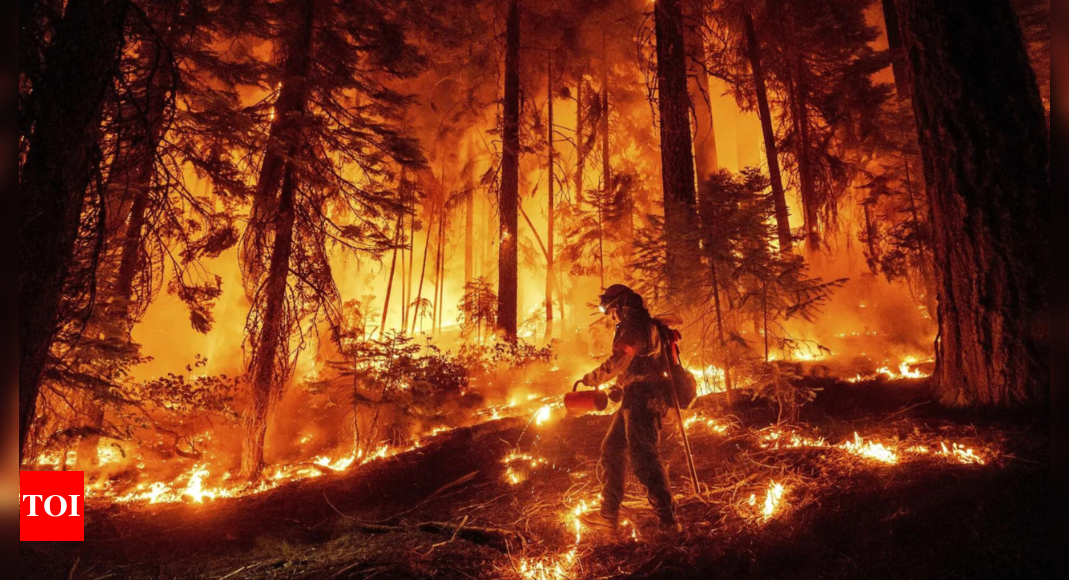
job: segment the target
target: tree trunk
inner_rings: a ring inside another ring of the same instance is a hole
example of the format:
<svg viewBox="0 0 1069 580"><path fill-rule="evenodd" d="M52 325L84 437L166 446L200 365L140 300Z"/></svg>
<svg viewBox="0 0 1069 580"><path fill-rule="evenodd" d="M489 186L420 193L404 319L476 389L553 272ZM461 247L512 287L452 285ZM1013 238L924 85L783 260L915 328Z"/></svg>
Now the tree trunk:
<svg viewBox="0 0 1069 580"><path fill-rule="evenodd" d="M793 250L793 239L785 190L783 183L778 149L767 89L767 82L753 16L747 12L745 19L749 58L751 65L761 120L776 216L777 230L781 252L790 254Z"/></svg>
<svg viewBox="0 0 1069 580"><path fill-rule="evenodd" d="M665 219L665 231L667 238L667 264L670 301L678 305L685 301L683 294L689 290L694 272L691 261L698 253L696 240L688 235L694 231L696 196L694 163L685 50L679 0L657 0L655 9L657 48L657 64Z"/></svg>
<svg viewBox="0 0 1069 580"><path fill-rule="evenodd" d="M252 379L253 405L246 413L244 419L244 441L242 463L242 475L251 480L259 479L265 466L264 447L270 409L278 397L279 383L287 378L278 376L277 368L279 356L288 356L289 341L288 330L285 323L287 286L294 233L296 182L293 168L287 163L284 172L284 179L275 222L275 235L267 281L264 290L264 312L260 328L256 329L259 335L257 346L248 371Z"/></svg>
<svg viewBox="0 0 1069 580"><path fill-rule="evenodd" d="M546 290L546 323L545 343L552 341L554 331L553 292L555 281L555 229L556 195L555 168L556 164L554 110L554 91L552 53L550 53L548 64L548 197L547 218L548 222Z"/></svg>
<svg viewBox="0 0 1069 580"><path fill-rule="evenodd" d="M249 363L248 374L252 390L252 407L247 410L243 419L244 434L242 464L242 475L251 480L259 479L265 466L264 445L270 411L289 377L279 375L279 357L289 356L289 326L286 322L286 304L296 216L297 175L292 160L299 151L299 134L300 118L307 109L308 89L307 78L310 72L315 21L315 0L302 0L299 5L296 35L286 57L285 75L270 136L271 143L263 163L254 206L255 224L273 234L269 263L265 281L260 291L263 305L259 328L254 329L258 336Z"/></svg>
<svg viewBox="0 0 1069 580"><path fill-rule="evenodd" d="M897 93L900 99L910 99L910 92L908 76L908 61L904 50L895 0L882 0L883 11L888 39L889 50L892 58L892 67Z"/></svg>
<svg viewBox="0 0 1069 580"><path fill-rule="evenodd" d="M685 37L689 68L689 90L694 120L694 151L696 172L699 185L719 171L719 162L715 128L715 121L711 103L710 80L706 64L707 51L704 37L701 27L704 17L703 7L705 2L698 0L690 0L687 7L688 13L688 24L685 28Z"/></svg>
<svg viewBox="0 0 1069 580"><path fill-rule="evenodd" d="M41 379L60 322L60 311L65 281L70 269L87 191L96 169L95 149L102 105L114 74L123 39L123 27L128 6L126 0L70 0L65 18L59 25L46 57L47 71L35 91L34 100L37 107L50 113L36 121L25 167L20 180L19 207L19 379L20 463L23 457L30 424L34 420Z"/></svg>
<svg viewBox="0 0 1069 580"><path fill-rule="evenodd" d="M465 208L465 287L474 280L474 228L475 198L475 167L476 159L473 141L470 137L467 149L467 162L464 175L466 193Z"/></svg>
<svg viewBox="0 0 1069 580"><path fill-rule="evenodd" d="M939 362L936 378L942 402L951 405L1010 407L1048 404L1050 392L1050 258L1048 222L1050 218L1050 148L1044 108L1014 10L1009 0L981 0L965 3L925 0L898 0L901 30L910 63L914 105L928 185L939 286L941 336L936 348Z"/></svg>
<svg viewBox="0 0 1069 580"><path fill-rule="evenodd" d="M416 299L414 303L414 311L411 317L411 334L415 335L417 324L422 319L421 310L422 294L425 280L430 247L432 243L432 231L434 227L434 220L435 216L432 214L430 222L427 228L425 249L422 262L421 273L417 290Z"/></svg>
<svg viewBox="0 0 1069 580"><path fill-rule="evenodd" d="M796 149L802 201L804 208L807 251L811 253L819 251L821 240L819 217L820 210L812 161L812 130L809 107L807 71L802 56L797 56L794 70L794 75L790 82L792 107L794 112L795 135L797 139Z"/></svg>
<svg viewBox="0 0 1069 580"><path fill-rule="evenodd" d="M395 238L392 261L386 294L384 304L382 319L380 327L379 338L380 342L384 339L389 310L394 284L397 266L399 248L401 243L404 224L404 213L398 218L397 230L395 233Z"/></svg>
<svg viewBox="0 0 1069 580"><path fill-rule="evenodd" d="M507 29L504 100L504 118L501 197L499 205L500 213L499 287L498 325L503 332L506 340L514 342L518 334L518 223L521 97L520 76L520 55L521 43L520 14L518 0L511 0L509 10Z"/></svg>
<svg viewBox="0 0 1069 580"><path fill-rule="evenodd" d="M581 73L577 85L576 95L577 107L576 138L577 162L575 181L576 199L576 205L579 212L583 212L584 200L586 158L587 154L586 147L586 117L584 107L584 93L585 75Z"/></svg>

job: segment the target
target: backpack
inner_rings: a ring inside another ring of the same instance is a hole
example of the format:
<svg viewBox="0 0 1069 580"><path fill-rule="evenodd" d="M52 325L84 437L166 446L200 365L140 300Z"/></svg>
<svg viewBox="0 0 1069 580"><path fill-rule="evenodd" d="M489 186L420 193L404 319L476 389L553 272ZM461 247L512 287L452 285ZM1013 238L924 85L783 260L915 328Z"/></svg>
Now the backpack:
<svg viewBox="0 0 1069 580"><path fill-rule="evenodd" d="M678 330L670 328L663 322L655 319L654 323L660 335L661 341L661 355L667 366L673 396L678 402L681 409L689 409L696 401L698 397L698 386L697 381L693 374L682 365L679 343L683 337ZM668 392L668 404L674 404L672 392Z"/></svg>

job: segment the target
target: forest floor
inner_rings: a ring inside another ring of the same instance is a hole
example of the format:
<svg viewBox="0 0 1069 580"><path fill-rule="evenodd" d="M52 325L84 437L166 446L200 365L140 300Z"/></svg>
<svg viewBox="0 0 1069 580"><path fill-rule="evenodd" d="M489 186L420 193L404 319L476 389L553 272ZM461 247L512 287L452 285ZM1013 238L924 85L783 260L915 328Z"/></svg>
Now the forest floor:
<svg viewBox="0 0 1069 580"><path fill-rule="evenodd" d="M653 579L1046 579L1050 577L1050 419L1031 424L1018 418L964 416L928 404L924 382L892 384L829 384L793 429L778 428L767 406L737 405L730 416L715 409L717 401L702 400L701 418L690 426L703 492L702 500L691 498L676 424L666 421L664 445L686 532L680 537L660 537L639 489L633 487L624 512L629 524L619 538L598 537L576 527L574 514L598 504L597 458L610 417L557 418L539 427L513 418L447 433L421 449L346 474L292 484L261 495L206 504L139 507L88 506L85 544L19 544L21 580L190 579L241 580L308 579L332 580L501 579L550 580L620 578ZM976 455L955 451L954 443L972 449Z"/></svg>

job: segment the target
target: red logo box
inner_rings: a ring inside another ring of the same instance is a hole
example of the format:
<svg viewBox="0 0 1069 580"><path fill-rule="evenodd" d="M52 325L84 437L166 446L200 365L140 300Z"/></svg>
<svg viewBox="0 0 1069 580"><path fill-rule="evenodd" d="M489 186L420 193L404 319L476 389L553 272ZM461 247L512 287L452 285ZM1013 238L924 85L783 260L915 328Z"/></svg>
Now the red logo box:
<svg viewBox="0 0 1069 580"><path fill-rule="evenodd" d="M85 496L84 474L80 472L20 472L20 541L47 542L84 542Z"/></svg>

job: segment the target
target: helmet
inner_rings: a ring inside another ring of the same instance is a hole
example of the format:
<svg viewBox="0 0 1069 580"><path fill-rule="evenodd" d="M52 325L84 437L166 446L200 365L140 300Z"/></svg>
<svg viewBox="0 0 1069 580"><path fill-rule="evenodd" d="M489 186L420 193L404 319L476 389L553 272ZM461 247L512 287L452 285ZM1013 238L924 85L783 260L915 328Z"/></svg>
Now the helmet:
<svg viewBox="0 0 1069 580"><path fill-rule="evenodd" d="M600 298L600 306L603 311L607 311L611 308L629 306L629 307L642 306L644 302L640 295L627 286L617 284L608 288Z"/></svg>

